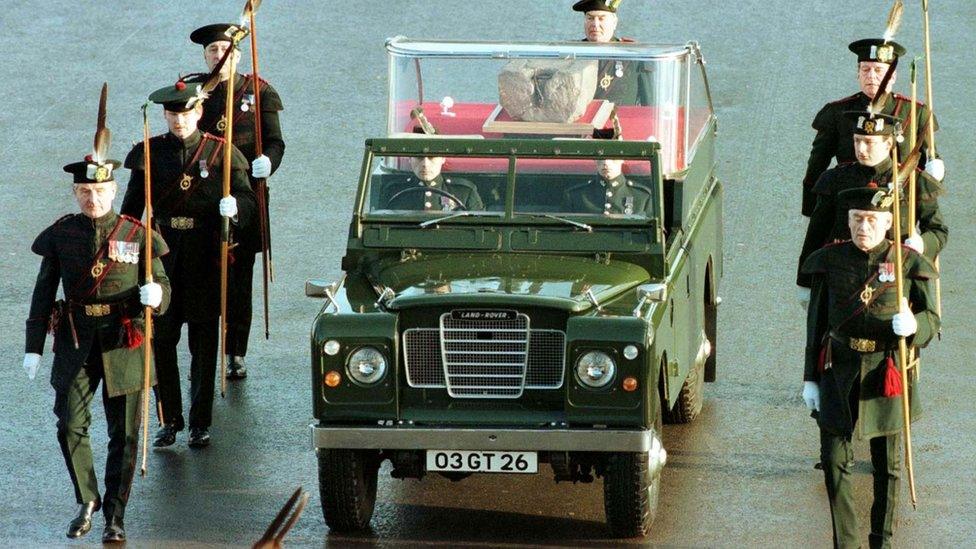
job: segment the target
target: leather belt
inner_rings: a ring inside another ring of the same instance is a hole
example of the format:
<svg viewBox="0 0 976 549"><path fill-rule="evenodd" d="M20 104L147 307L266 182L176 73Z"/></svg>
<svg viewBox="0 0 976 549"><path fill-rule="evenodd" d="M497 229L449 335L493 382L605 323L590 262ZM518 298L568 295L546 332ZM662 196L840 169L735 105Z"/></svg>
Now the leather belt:
<svg viewBox="0 0 976 549"><path fill-rule="evenodd" d="M167 218L163 217L157 217L156 220L159 224L165 226L178 230L187 230L195 228L197 225L197 221L191 217L171 217Z"/></svg>
<svg viewBox="0 0 976 549"><path fill-rule="evenodd" d="M878 352L886 350L891 350L895 348L895 344L893 343L863 338L858 338L841 335L831 331L830 337L835 340L855 351L863 353L869 353Z"/></svg>

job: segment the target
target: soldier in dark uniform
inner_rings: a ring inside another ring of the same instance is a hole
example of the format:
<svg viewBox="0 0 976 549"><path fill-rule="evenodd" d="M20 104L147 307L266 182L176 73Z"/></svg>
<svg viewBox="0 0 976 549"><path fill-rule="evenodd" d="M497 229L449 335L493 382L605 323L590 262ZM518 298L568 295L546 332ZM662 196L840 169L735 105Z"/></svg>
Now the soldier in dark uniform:
<svg viewBox="0 0 976 549"><path fill-rule="evenodd" d="M845 189L870 186L885 187L892 179L891 149L894 145L898 122L894 117L883 115L872 116L866 112L852 112L847 114L851 121L857 162L842 164L823 173L813 190L818 202L811 216L799 261L797 281L802 306L809 297L810 277L802 272L802 266L808 256L828 242L846 238L846 211L836 206L836 196ZM902 233L907 237L904 243L933 260L947 243L948 229L940 213L938 196L945 192L942 183L923 170L916 170L916 214L918 229L908 226L908 199L907 184L903 184L901 209ZM898 176L907 181L906 173Z"/></svg>
<svg viewBox="0 0 976 549"><path fill-rule="evenodd" d="M284 108L276 90L265 80L259 79L258 98L254 97L254 76L237 74L234 79L233 124L232 142L242 153L251 167L249 174L250 184L255 193L259 192L258 180L266 179L274 173L280 165L285 149L278 113ZM227 374L228 379L240 379L247 376L244 360L247 351L252 315L253 272L256 254L262 251L261 222L255 221L244 230L236 232L237 244L233 251L234 260L230 268L230 280L228 295L227 348L229 366ZM225 105L230 66L228 61L222 70L221 82L205 102L199 126L202 131L222 137L226 128ZM203 46L204 58L209 70L213 70L232 43L226 33L232 26L228 24L212 24L197 29L190 34L191 41ZM256 155L255 116L260 114L262 145L262 155ZM265 184L263 205L267 216L268 192ZM255 113L257 99L260 99L261 113ZM241 51L235 50L233 54L239 61Z"/></svg>
<svg viewBox="0 0 976 549"><path fill-rule="evenodd" d="M145 235L143 225L136 219L115 213L111 205L118 190L112 172L119 162L89 157L86 161L65 165L64 170L73 175L74 193L82 213L65 216L43 231L34 241L31 251L43 257L33 293L29 317L26 323L25 368L31 380L35 376L49 326L54 335L54 360L50 379L56 395L57 436L80 509L66 531L69 538L84 536L92 527L92 514L102 508L106 523L103 542L125 541L123 518L136 462L144 372L143 350L144 306L152 306L157 314L165 312L170 300L170 285L159 257L167 253L166 245L156 234L153 242L152 283L145 283ZM88 432L91 424L90 404L100 382L109 438L105 472L105 491L100 497ZM65 300L54 301L60 284Z"/></svg>
<svg viewBox="0 0 976 549"><path fill-rule="evenodd" d="M222 199L222 169L225 145L223 139L197 130L204 95L200 85L181 81L151 93L150 100L163 106L170 132L150 139L154 218L172 251L163 261L173 286L173 304L159 320L154 343L159 381L157 396L162 408L164 422L153 444L158 447L173 445L177 432L185 428L176 348L180 338L182 324L187 323L191 357L191 402L189 418L190 436L187 443L193 448L209 445L219 336L220 292L220 231L222 216L230 217L233 230L245 230L255 217L256 204L246 175L247 162L236 148L232 149L231 196ZM132 171L122 208L123 213L140 216L145 207L143 146L141 142L131 150L124 165Z"/></svg>
<svg viewBox="0 0 976 549"><path fill-rule="evenodd" d="M885 189L855 188L840 193L840 207L848 211L851 240L826 246L809 256L801 270L812 277L813 291L808 314L803 397L819 424L821 436L821 456L832 519L835 547L860 547L851 481L853 457L852 435L869 440L874 473L874 500L871 512L870 547L890 547L898 496L901 448L899 435L903 428L901 376L897 362L898 337L906 337L909 346L924 347L940 329L929 281L937 277L933 263L907 246L903 247L903 290L908 302L898 303L895 284L894 244L884 237L892 222L891 196ZM909 387L913 419L917 417L918 399L916 370L909 371Z"/></svg>
<svg viewBox="0 0 976 549"><path fill-rule="evenodd" d="M598 84L594 98L607 100L619 105L652 105L652 86L650 82L650 67L642 63L604 60L599 62L598 75ZM592 42L633 42L631 39L615 37L615 33L618 22L617 11L621 0L580 0L573 5L573 10L584 13L584 30L586 37L582 40Z"/></svg>
<svg viewBox="0 0 976 549"><path fill-rule="evenodd" d="M849 49L858 56L858 81L861 89L858 93L827 104L817 113L812 125L817 133L813 142L803 183L801 211L803 215L810 216L816 204L816 196L812 189L821 175L830 165L832 159L836 159L838 165L855 160L852 137L853 133L853 121L843 114L850 111L865 111L878 92L882 80L890 65L907 52L900 44L880 39L862 39L849 44ZM896 117L907 131L911 104L910 98L897 94L891 94L881 112ZM926 160L924 156L918 164L939 181L944 177L944 165L940 159ZM918 102L916 125L918 140L925 137L929 113L924 104ZM907 158L909 151L907 139L900 144L899 157ZM889 89L894 84L895 78L890 79Z"/></svg>
<svg viewBox="0 0 976 549"><path fill-rule="evenodd" d="M564 192L562 211L568 213L592 213L638 215L644 215L651 202L652 193L649 189L632 181L622 174L623 159L602 159L597 162L599 177L569 188Z"/></svg>
<svg viewBox="0 0 976 549"><path fill-rule="evenodd" d="M419 157L410 159L414 176L406 179L404 183L389 191L386 207L390 209L421 209L425 211L453 211L459 209L471 211L484 210L484 205L476 186L469 181L460 178L446 177L441 173L447 158L443 157Z"/></svg>

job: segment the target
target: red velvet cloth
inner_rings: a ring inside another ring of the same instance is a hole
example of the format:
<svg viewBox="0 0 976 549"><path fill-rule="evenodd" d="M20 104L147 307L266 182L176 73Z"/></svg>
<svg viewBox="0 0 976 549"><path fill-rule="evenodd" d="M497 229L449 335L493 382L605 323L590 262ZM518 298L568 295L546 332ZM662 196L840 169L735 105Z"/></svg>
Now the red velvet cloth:
<svg viewBox="0 0 976 549"><path fill-rule="evenodd" d="M481 135L488 139L504 138L504 134L483 132L482 128L497 105L488 103L456 103L450 110L456 116L445 116L439 103L426 102L421 105L427 118L439 133L447 135ZM658 107L630 106L617 106L624 141L646 141L653 137L663 140L654 124L658 121ZM518 172L541 173L555 172L562 173L595 173L596 168L594 160L574 160L520 159L516 168ZM505 173L508 162L506 158L451 158L444 168L445 172L486 172ZM674 138L680 141L677 151L677 169L684 169L683 141L677 136L683 136L686 125L684 108L677 110L677 134ZM405 124L401 131L412 132L414 124L409 115L410 110L415 107L416 103L401 103L397 109L397 120L404 120ZM650 163L642 161L626 161L624 167L624 174L645 175L650 173ZM600 103L593 101L587 113L591 119ZM667 155L673 144L662 142L663 153ZM498 120L512 120L504 110L499 115Z"/></svg>

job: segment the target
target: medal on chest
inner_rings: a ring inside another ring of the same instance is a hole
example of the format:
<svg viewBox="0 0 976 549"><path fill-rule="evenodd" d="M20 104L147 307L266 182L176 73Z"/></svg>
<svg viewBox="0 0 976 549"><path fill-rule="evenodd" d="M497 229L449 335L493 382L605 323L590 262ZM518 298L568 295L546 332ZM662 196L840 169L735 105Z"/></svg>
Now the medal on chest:
<svg viewBox="0 0 976 549"><path fill-rule="evenodd" d="M109 240L107 254L110 259L117 262L134 264L138 263L139 251L139 242L117 241Z"/></svg>
<svg viewBox="0 0 976 549"><path fill-rule="evenodd" d="M248 112L253 104L255 99L254 94L245 94L242 101L240 108L241 112Z"/></svg>
<svg viewBox="0 0 976 549"><path fill-rule="evenodd" d="M629 215L633 214L634 210L634 197L630 196L626 196L624 200L624 214Z"/></svg>
<svg viewBox="0 0 976 549"><path fill-rule="evenodd" d="M221 115L221 117L217 123L216 128L218 132L224 132L226 128L227 124L226 115Z"/></svg>
<svg viewBox="0 0 976 549"><path fill-rule="evenodd" d="M861 302L866 306L870 304L875 290L867 283L864 288L861 292L859 297Z"/></svg>
<svg viewBox="0 0 976 549"><path fill-rule="evenodd" d="M104 271L105 264L100 260L93 265L91 272L92 277L97 279L101 276Z"/></svg>
<svg viewBox="0 0 976 549"><path fill-rule="evenodd" d="M207 161L202 158L199 162L199 173L202 178L206 178L210 175L207 167Z"/></svg>
<svg viewBox="0 0 976 549"><path fill-rule="evenodd" d="M609 88L613 81L614 77L610 74L606 72L601 79L599 84L601 88L605 91Z"/></svg>
<svg viewBox="0 0 976 549"><path fill-rule="evenodd" d="M184 174L179 184L180 188L184 191L188 190L192 183L192 176L188 174Z"/></svg>
<svg viewBox="0 0 976 549"><path fill-rule="evenodd" d="M883 283L894 282L895 280L894 268L894 264L889 262L884 262L879 264L878 275L878 280Z"/></svg>

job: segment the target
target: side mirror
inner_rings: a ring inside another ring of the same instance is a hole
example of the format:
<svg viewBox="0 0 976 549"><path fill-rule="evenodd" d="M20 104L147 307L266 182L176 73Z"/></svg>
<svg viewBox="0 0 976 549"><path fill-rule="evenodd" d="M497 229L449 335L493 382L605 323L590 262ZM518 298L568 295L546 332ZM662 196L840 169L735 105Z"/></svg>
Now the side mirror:
<svg viewBox="0 0 976 549"><path fill-rule="evenodd" d="M660 283L653 283L651 284L646 284L638 287L637 290L638 299L642 301L661 302L666 301L667 297L667 285Z"/></svg>
<svg viewBox="0 0 976 549"><path fill-rule="evenodd" d="M328 292L331 291L332 284L328 283L321 279L310 279L305 281L305 285L304 289L306 297L320 298L324 298L328 297Z"/></svg>

